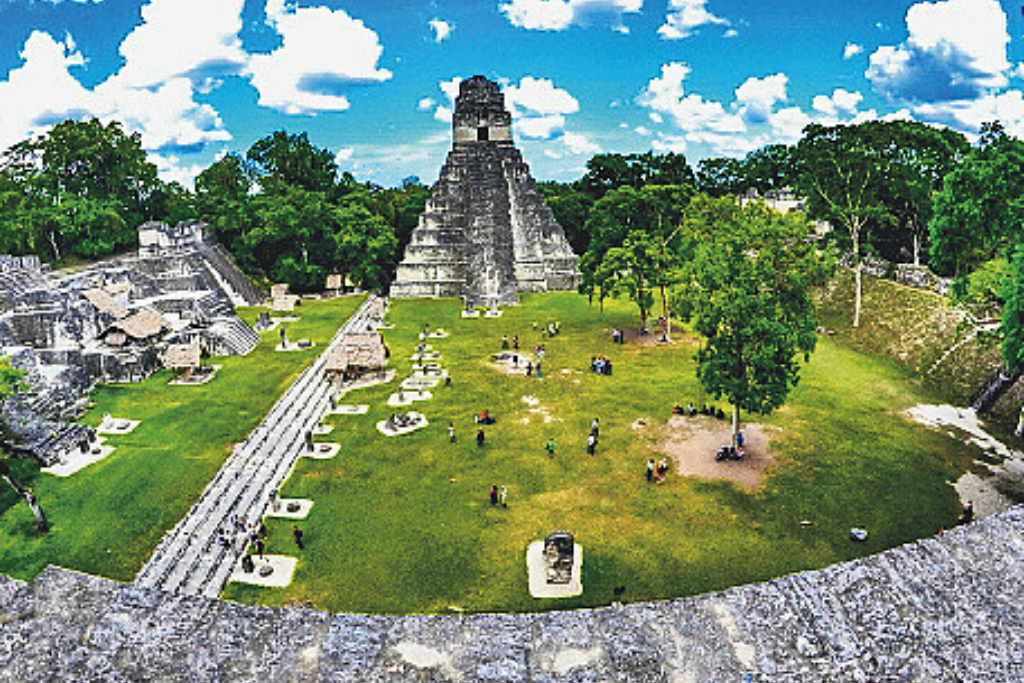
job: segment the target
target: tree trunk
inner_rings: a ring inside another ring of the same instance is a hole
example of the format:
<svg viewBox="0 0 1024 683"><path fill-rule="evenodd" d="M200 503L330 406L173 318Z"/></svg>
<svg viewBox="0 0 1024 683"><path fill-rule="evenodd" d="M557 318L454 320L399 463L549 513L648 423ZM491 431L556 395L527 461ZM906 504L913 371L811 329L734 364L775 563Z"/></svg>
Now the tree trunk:
<svg viewBox="0 0 1024 683"><path fill-rule="evenodd" d="M739 424L740 412L739 408L737 404L733 404L732 419L732 443L734 447L736 444L736 436L739 432Z"/></svg>
<svg viewBox="0 0 1024 683"><path fill-rule="evenodd" d="M917 230L912 230L913 240L913 263L915 267L920 267L920 236Z"/></svg>
<svg viewBox="0 0 1024 683"><path fill-rule="evenodd" d="M60 262L61 258L60 251L56 239L54 231L49 231L48 235L54 254L55 262Z"/></svg>
<svg viewBox="0 0 1024 683"><path fill-rule="evenodd" d="M860 323L861 308L862 300L862 266L859 251L859 230L855 230L850 232L853 239L853 250L855 285L855 294L854 311L853 328L858 328Z"/></svg>
<svg viewBox="0 0 1024 683"><path fill-rule="evenodd" d="M671 333L671 325L669 313L667 307L667 296L665 284L661 284L660 287L661 296L663 311L663 316L665 320L665 339L670 341Z"/></svg>
<svg viewBox="0 0 1024 683"><path fill-rule="evenodd" d="M23 497L26 503L32 511L36 519L39 531L44 532L48 531L49 527L48 523L38 503L36 498L30 489L23 487L14 480L9 474L4 474L3 478L19 496Z"/></svg>

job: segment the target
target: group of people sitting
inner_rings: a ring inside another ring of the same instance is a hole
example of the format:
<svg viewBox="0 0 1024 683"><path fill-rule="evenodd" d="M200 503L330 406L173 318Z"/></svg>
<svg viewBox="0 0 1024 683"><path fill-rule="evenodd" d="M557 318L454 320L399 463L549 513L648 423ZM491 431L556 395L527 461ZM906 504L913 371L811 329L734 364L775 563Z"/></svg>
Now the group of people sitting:
<svg viewBox="0 0 1024 683"><path fill-rule="evenodd" d="M612 375L612 363L608 358L602 355L603 356L591 357L590 370L596 373L606 375Z"/></svg>
<svg viewBox="0 0 1024 683"><path fill-rule="evenodd" d="M732 443L721 446L715 454L715 461L732 460L742 460L745 456L745 452L744 448L745 442L745 438L742 432L736 432L733 437Z"/></svg>
<svg viewBox="0 0 1024 683"><path fill-rule="evenodd" d="M712 405L702 404L698 410L692 402L685 407L677 403L672 409L672 414L693 417L699 414L701 415L714 417L720 420L725 419L726 415L721 409Z"/></svg>
<svg viewBox="0 0 1024 683"><path fill-rule="evenodd" d="M496 423L496 419L489 415L489 412L486 408L482 413L474 415L474 419L475 423L480 424L484 424L488 425Z"/></svg>

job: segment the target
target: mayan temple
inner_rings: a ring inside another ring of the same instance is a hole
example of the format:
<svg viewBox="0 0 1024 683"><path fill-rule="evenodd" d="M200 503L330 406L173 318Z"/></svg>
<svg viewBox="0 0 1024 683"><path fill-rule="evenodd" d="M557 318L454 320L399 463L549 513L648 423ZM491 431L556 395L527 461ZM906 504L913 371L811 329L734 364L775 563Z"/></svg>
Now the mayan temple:
<svg viewBox="0 0 1024 683"><path fill-rule="evenodd" d="M575 289L577 278L576 259L559 226L537 191L528 167L512 140L511 118L497 84L479 75L461 83L453 120L453 145L397 272L390 294L396 297L464 297L468 306L516 305L519 293Z"/></svg>

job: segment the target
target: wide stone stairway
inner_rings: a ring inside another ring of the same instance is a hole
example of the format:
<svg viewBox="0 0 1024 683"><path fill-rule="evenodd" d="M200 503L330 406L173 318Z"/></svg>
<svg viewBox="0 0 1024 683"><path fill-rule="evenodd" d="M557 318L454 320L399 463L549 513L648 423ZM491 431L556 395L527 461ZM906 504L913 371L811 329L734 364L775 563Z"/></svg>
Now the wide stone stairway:
<svg viewBox="0 0 1024 683"><path fill-rule="evenodd" d="M250 524L256 524L263 516L274 492L280 489L306 446L308 436L323 417L328 407L330 387L324 376L324 366L330 353L344 338L346 334L376 329L383 316L385 301L371 295L338 331L322 353L292 384L243 444L239 444L189 512L163 539L152 556L136 577L136 584L189 595L217 596L246 547L236 539L230 546L218 543L219 531L231 532L230 537L237 539L233 520L235 516Z"/></svg>

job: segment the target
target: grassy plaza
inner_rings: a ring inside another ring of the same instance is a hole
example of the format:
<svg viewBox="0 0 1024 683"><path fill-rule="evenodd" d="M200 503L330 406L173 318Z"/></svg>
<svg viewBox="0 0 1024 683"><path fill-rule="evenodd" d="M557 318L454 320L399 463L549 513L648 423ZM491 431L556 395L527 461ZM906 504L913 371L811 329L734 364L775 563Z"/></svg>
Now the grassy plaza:
<svg viewBox="0 0 1024 683"><path fill-rule="evenodd" d="M388 439L374 425L400 409L385 405L397 382L352 391L342 401L370 406L368 414L330 416L333 431L321 440L341 443L341 453L332 460L301 459L281 496L315 501L309 517L298 523L306 538L301 553L292 539L290 520L270 520L269 553L301 556L293 583L283 590L228 584L225 598L263 604L304 603L335 611L402 613L465 611L525 611L609 604L615 587L625 587L625 600L657 599L700 593L862 556L927 535L954 521L960 506L949 482L969 464L967 447L911 422L901 411L935 398L901 367L823 337L788 405L768 418L753 417L769 435L774 464L758 487L670 474L662 484L647 484L644 473L646 459L656 457L673 404L702 401L691 358L698 342L683 329L672 344L611 344L610 329L636 327L635 308L625 301L606 301L604 313L581 296L567 293L528 296L499 318L461 319L456 301L395 300L388 318L396 326L385 333L398 379L408 376L422 324L450 331L450 337L430 341L453 378L452 386L433 389L434 398L410 406L430 420L426 429ZM528 544L559 528L571 531L584 549L583 596L565 600L535 600L528 595L524 554ZM491 360L503 335L518 335L524 352L543 342L547 349L542 379L504 373ZM473 416L486 408L496 418L482 447L476 446ZM590 357L604 354L614 362L614 375L602 376L588 371ZM600 440L595 456L585 452L591 418L601 418ZM492 484L508 487L508 508L491 507L487 493ZM546 340L532 326L558 321L562 333ZM848 540L851 526L867 527L871 537L861 545ZM448 443L448 422L455 424L457 443ZM553 458L544 451L549 438L557 446Z"/></svg>
<svg viewBox="0 0 1024 683"><path fill-rule="evenodd" d="M895 364L823 336L788 405L768 418L745 415L770 437L771 466L755 486L679 475L674 463L664 482L650 485L643 475L648 458L661 458L672 405L706 401L694 376L693 355L699 341L686 330L677 330L672 343L611 342L611 328L635 328L636 311L627 301L606 300L604 312L574 293L531 295L498 318L461 319L457 301L393 300L386 337L398 379L386 384L351 391L342 402L369 404L368 414L329 416L333 432L318 439L341 443L341 454L330 460L301 459L280 495L314 500L310 516L300 522L307 546L300 553L292 540L291 521L271 519L267 552L301 557L293 583L283 590L228 584L225 598L263 604L308 603L328 610L385 613L536 610L608 604L616 587L625 587L624 600L659 599L700 593L851 559L928 535L955 519L960 504L949 485L971 461L968 447L910 421L901 413L911 405L937 400L917 379ZM212 383L195 387L170 386L165 371L140 384L100 386L85 420L97 424L104 413L143 421L132 434L109 438L118 449L106 459L66 479L39 473L32 483L54 529L40 536L25 505L11 505L0 516L0 571L26 580L51 564L130 581L167 530L183 516L223 461L361 301L350 298L304 303L298 322L287 324L289 339L311 338L318 346L298 353L274 353L275 330L248 357L213 359L223 366ZM409 435L387 438L374 425L400 409L385 405L401 378L408 377L422 324L449 331L449 338L429 340L454 381L433 389L433 399L412 404L431 424ZM570 530L584 549L583 596L561 601L532 599L527 590L525 547L556 529ZM506 373L491 360L503 335L518 335L524 353L543 342L547 351L541 378ZM487 408L497 419L478 448L473 415ZM508 486L508 508L491 507L487 493L491 485ZM602 422L597 452L586 454L586 437L592 417ZM589 359L600 354L614 361L613 375L590 373ZM869 541L855 545L847 536L852 525L869 529ZM560 323L560 335L544 340L534 324ZM448 422L455 424L457 443L448 443ZM240 311L251 322L261 309ZM550 439L556 444L553 457L544 448Z"/></svg>

